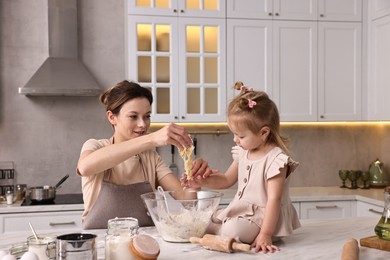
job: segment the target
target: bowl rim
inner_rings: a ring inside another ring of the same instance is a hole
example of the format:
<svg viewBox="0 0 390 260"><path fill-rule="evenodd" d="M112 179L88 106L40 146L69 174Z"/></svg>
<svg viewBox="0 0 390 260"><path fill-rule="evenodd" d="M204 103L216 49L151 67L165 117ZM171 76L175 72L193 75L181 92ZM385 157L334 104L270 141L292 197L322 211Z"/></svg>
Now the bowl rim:
<svg viewBox="0 0 390 260"><path fill-rule="evenodd" d="M205 198L189 199L174 199L177 201L189 202L194 201L203 201L213 199L221 199L224 195L224 193L218 191L208 190L201 190L197 191L186 191L189 192L198 192L196 193L203 192L208 192L214 194L214 196ZM140 196L143 200L154 201L152 200L159 201L164 200L164 198L163 197L159 198L148 198L147 196L151 194L156 194L160 193L156 190L157 191L154 191L142 194ZM166 190L165 192L171 193L177 191L171 190Z"/></svg>

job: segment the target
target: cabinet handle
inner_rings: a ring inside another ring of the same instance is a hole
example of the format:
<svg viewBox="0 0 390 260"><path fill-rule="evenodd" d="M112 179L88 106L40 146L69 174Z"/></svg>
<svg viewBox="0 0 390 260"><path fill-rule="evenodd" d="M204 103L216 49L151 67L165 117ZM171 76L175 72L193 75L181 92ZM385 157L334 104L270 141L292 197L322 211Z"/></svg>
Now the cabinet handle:
<svg viewBox="0 0 390 260"><path fill-rule="evenodd" d="M383 212L378 211L374 209L371 209L370 207L369 211L377 214L382 214Z"/></svg>
<svg viewBox="0 0 390 260"><path fill-rule="evenodd" d="M337 208L337 205L330 205L326 206L315 206L317 210L318 209L324 209L333 208Z"/></svg>
<svg viewBox="0 0 390 260"><path fill-rule="evenodd" d="M66 225L76 225L75 221L70 221L68 222L49 222L49 226L53 226Z"/></svg>
<svg viewBox="0 0 390 260"><path fill-rule="evenodd" d="M174 116L174 119L178 119L178 116Z"/></svg>
<svg viewBox="0 0 390 260"><path fill-rule="evenodd" d="M279 13L275 13L275 16L279 16Z"/></svg>
<svg viewBox="0 0 390 260"><path fill-rule="evenodd" d="M185 116L181 116L181 119L185 119Z"/></svg>
<svg viewBox="0 0 390 260"><path fill-rule="evenodd" d="M177 13L177 9L173 9L173 12L176 13Z"/></svg>
<svg viewBox="0 0 390 260"><path fill-rule="evenodd" d="M320 118L323 119L325 118L324 115L320 115Z"/></svg>
<svg viewBox="0 0 390 260"><path fill-rule="evenodd" d="M186 12L182 9L179 11L182 13Z"/></svg>
<svg viewBox="0 0 390 260"><path fill-rule="evenodd" d="M269 16L273 16L272 15L271 11L270 13L268 13Z"/></svg>
<svg viewBox="0 0 390 260"><path fill-rule="evenodd" d="M324 14L320 14L320 17L324 17Z"/></svg>

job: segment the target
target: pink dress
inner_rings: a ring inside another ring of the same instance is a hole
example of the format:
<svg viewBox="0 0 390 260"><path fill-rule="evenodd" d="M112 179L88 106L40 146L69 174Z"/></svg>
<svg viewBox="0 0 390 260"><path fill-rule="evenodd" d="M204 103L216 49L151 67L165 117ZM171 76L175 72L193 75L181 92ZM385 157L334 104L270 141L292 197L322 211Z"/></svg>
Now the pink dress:
<svg viewBox="0 0 390 260"><path fill-rule="evenodd" d="M298 165L278 147L274 147L267 155L260 159L251 161L247 157L248 151L244 150L240 150L238 158L239 165L238 172L238 187L237 192L233 200L226 208L219 211L214 215L222 226L219 234L234 237L242 242L251 243L260 231L267 201L267 185L268 179L280 174L280 169L287 167L287 174L281 200L281 207L278 221L273 236L278 237L286 236L291 234L293 230L300 227L300 223L295 209L291 201L289 194L289 188L290 174L295 170Z"/></svg>

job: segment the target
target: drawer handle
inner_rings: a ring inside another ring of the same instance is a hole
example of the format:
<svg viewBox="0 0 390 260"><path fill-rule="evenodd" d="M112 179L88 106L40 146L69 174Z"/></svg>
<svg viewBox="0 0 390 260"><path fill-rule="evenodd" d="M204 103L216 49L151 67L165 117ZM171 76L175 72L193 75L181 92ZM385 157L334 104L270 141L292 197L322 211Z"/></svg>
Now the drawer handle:
<svg viewBox="0 0 390 260"><path fill-rule="evenodd" d="M67 222L49 222L49 225L52 226L67 225L76 225L76 222L74 221L71 221Z"/></svg>
<svg viewBox="0 0 390 260"><path fill-rule="evenodd" d="M377 214L381 214L384 212L377 211L379 210L371 209L370 207L369 211Z"/></svg>
<svg viewBox="0 0 390 260"><path fill-rule="evenodd" d="M316 209L322 209L333 208L337 208L337 205L330 205L328 206L316 206Z"/></svg>

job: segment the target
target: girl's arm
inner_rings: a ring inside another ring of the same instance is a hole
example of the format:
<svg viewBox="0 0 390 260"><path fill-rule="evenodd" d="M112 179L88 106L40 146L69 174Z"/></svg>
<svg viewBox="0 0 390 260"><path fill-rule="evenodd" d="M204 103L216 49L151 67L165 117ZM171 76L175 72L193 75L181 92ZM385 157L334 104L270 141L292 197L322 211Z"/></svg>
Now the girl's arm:
<svg viewBox="0 0 390 260"><path fill-rule="evenodd" d="M268 180L267 203L265 209L265 215L262 224L261 229L259 234L252 245L255 246L255 250L257 253L260 249L265 253L268 251L273 252L279 249L272 244L272 236L279 218L280 211L281 205L281 201L284 185L287 169L287 167L284 167L279 174L275 176Z"/></svg>
<svg viewBox="0 0 390 260"><path fill-rule="evenodd" d="M181 178L182 185L185 188L196 188L203 187L213 189L225 189L230 187L236 183L238 178L238 163L234 161L229 167L225 173L206 175L199 175L192 180L187 180L185 176Z"/></svg>

